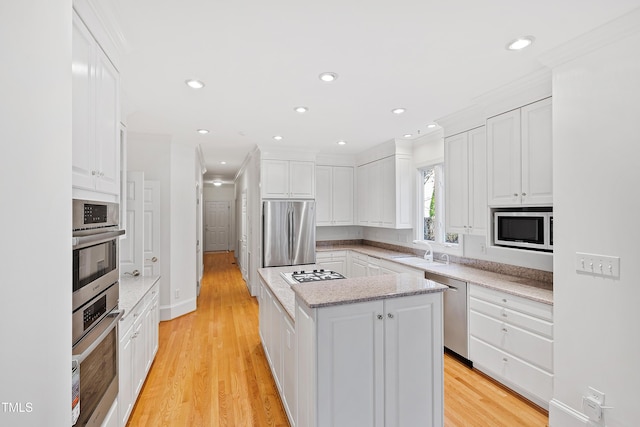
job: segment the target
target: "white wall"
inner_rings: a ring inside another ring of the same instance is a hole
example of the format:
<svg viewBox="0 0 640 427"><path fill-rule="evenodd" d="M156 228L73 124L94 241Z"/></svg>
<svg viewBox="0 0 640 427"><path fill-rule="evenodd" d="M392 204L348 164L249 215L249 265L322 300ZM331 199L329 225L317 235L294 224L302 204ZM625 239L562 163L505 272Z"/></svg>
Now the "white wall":
<svg viewBox="0 0 640 427"><path fill-rule="evenodd" d="M640 129L637 124L640 114L640 35L636 32L633 36L557 67L553 70L554 170L554 219L556 227L554 247L554 333L555 337L554 358L554 401L550 410L551 427L584 426L577 414L566 415L572 411L581 412L581 399L590 385L606 394L606 405L614 408L605 411L605 422L608 427L636 426L640 421L640 406L638 402L640 339L640 316L639 253L640 229L637 225L640 208L637 185L640 181L639 155ZM621 271L619 281L577 274L574 266L576 251L619 256ZM640 10L636 10L636 31L640 26Z"/></svg>
<svg viewBox="0 0 640 427"><path fill-rule="evenodd" d="M205 183L203 192L204 202L211 201L218 201L229 202L230 206L230 219L229 242L229 249L233 251L236 246L236 196L234 184L224 184L219 187L215 187L213 184Z"/></svg>
<svg viewBox="0 0 640 427"><path fill-rule="evenodd" d="M0 263L2 267L2 297L0 307L0 426L69 425L71 402L71 269L72 265L71 236L71 0L38 0L26 2L2 2L0 6L0 39L2 43L2 65L0 69L0 122L0 130L3 152L0 158L0 221L4 225L0 247ZM13 413L6 406L20 404L24 412Z"/></svg>
<svg viewBox="0 0 640 427"><path fill-rule="evenodd" d="M128 169L132 171L144 171L146 180L160 180L161 204L161 261L160 302L162 320L168 320L195 309L196 277L196 203L194 149L187 147L181 147L171 142L171 136L141 134L130 132L128 136ZM175 297L175 289L181 289L180 299ZM185 253L175 253L181 249ZM176 230L186 233L181 235ZM181 276L183 272L188 274Z"/></svg>

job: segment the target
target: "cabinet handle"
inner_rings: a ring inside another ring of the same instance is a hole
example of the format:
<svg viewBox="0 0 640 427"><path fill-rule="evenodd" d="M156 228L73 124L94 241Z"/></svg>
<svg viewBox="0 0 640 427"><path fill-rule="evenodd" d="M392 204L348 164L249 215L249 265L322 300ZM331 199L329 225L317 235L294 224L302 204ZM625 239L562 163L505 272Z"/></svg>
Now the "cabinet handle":
<svg viewBox="0 0 640 427"><path fill-rule="evenodd" d="M504 303L508 302L507 301L507 299L503 298L502 301Z"/></svg>
<svg viewBox="0 0 640 427"><path fill-rule="evenodd" d="M388 313L388 318L393 319L394 315L392 313Z"/></svg>
<svg viewBox="0 0 640 427"><path fill-rule="evenodd" d="M528 193L524 192L523 191L522 196L526 196L527 194Z"/></svg>
<svg viewBox="0 0 640 427"><path fill-rule="evenodd" d="M93 176L97 175L97 171L93 170L91 172Z"/></svg>
<svg viewBox="0 0 640 427"><path fill-rule="evenodd" d="M514 197L517 197L518 195L518 193L514 193Z"/></svg>
<svg viewBox="0 0 640 427"><path fill-rule="evenodd" d="M502 332L505 333L509 332L508 331L506 328L502 328Z"/></svg>
<svg viewBox="0 0 640 427"><path fill-rule="evenodd" d="M506 357L501 360L506 363L507 361L508 363L508 359Z"/></svg>
<svg viewBox="0 0 640 427"><path fill-rule="evenodd" d="M383 320L383 316L382 314L378 314L377 317L378 320Z"/></svg>
<svg viewBox="0 0 640 427"><path fill-rule="evenodd" d="M502 315L502 317L506 317L504 318L508 317L507 313L503 312Z"/></svg>

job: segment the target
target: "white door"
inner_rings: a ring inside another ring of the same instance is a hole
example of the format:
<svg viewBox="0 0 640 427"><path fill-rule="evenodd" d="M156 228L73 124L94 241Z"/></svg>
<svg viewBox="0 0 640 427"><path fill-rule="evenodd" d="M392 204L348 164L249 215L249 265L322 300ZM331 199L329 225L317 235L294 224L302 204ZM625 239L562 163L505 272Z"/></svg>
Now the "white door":
<svg viewBox="0 0 640 427"><path fill-rule="evenodd" d="M144 276L150 276L160 275L161 268L160 267L160 181L144 181L144 231L143 235L144 243Z"/></svg>
<svg viewBox="0 0 640 427"><path fill-rule="evenodd" d="M205 205L205 251L225 251L229 249L229 236L230 202L219 202L207 201Z"/></svg>
<svg viewBox="0 0 640 427"><path fill-rule="evenodd" d="M144 173L140 172L128 171L127 176L126 193L127 197L126 210L126 234L120 241L119 253L120 263L120 269L123 274L133 274L134 271L142 272L143 268L143 239L144 215L143 211L144 207Z"/></svg>

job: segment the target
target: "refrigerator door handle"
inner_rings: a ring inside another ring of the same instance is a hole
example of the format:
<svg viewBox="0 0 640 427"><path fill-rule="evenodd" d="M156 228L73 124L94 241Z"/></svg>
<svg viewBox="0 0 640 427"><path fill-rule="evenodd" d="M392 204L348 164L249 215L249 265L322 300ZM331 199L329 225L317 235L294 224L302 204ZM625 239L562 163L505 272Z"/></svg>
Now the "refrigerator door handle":
<svg viewBox="0 0 640 427"><path fill-rule="evenodd" d="M288 215L288 236L289 256L289 260L290 260L289 264L293 264L294 252L293 243L294 237L293 239L294 227L294 215L293 208L290 205Z"/></svg>

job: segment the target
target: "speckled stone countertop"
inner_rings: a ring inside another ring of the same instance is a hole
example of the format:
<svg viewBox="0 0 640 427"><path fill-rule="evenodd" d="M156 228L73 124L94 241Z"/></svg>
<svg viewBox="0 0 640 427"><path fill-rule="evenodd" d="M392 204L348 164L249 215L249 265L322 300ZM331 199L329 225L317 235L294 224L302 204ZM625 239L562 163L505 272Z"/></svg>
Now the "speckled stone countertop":
<svg viewBox="0 0 640 427"><path fill-rule="evenodd" d="M336 245L332 246L317 246L317 252L323 252L343 250L349 250L376 257L421 270L436 273L448 277L464 281L547 304L553 305L553 295L552 284L521 277L497 273L454 263L447 264L433 263L433 267L423 266L417 266L415 262L422 259L411 254L398 252L366 245Z"/></svg>
<svg viewBox="0 0 640 427"><path fill-rule="evenodd" d="M119 310L124 310L124 316L126 316L132 311L135 306L153 286L160 278L160 276L140 276L136 277L120 276L120 285L119 302L118 306Z"/></svg>
<svg viewBox="0 0 640 427"><path fill-rule="evenodd" d="M313 265L267 268L257 270L264 282L279 301L293 322L295 321L295 299L296 295L307 305L312 308L345 304L437 292L443 292L447 287L425 279L420 278L410 274L385 275L333 280L298 284L290 286L279 273L290 272L302 269L310 270L322 267L315 264Z"/></svg>

